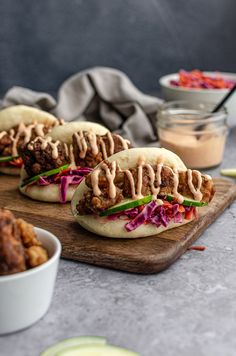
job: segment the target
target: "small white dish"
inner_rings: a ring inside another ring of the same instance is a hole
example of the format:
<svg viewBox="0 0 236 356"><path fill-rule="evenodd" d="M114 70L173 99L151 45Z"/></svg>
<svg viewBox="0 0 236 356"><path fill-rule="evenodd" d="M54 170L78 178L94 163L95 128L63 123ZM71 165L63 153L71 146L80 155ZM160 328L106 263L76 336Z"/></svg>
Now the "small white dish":
<svg viewBox="0 0 236 356"><path fill-rule="evenodd" d="M174 73L172 74L166 75L160 78L159 82L163 96L164 100L169 101L175 101L180 100L194 102L194 101L203 102L214 103L216 104L220 102L224 96L228 93L229 89L196 89L180 87L175 86L169 83L172 80L178 80L178 73ZM226 107L231 117L236 117L236 94L231 97L226 105ZM230 79L236 81L236 73L231 73L219 72L223 78ZM217 74L214 72L203 72L207 75L211 76L215 76Z"/></svg>
<svg viewBox="0 0 236 356"><path fill-rule="evenodd" d="M49 260L45 263L39 266L23 272L5 276L0 276L0 334L4 334L14 332L28 327L40 319L47 311L51 303L61 250L61 245L58 239L51 233L45 230L39 228L35 228L37 236L47 250L49 255Z"/></svg>

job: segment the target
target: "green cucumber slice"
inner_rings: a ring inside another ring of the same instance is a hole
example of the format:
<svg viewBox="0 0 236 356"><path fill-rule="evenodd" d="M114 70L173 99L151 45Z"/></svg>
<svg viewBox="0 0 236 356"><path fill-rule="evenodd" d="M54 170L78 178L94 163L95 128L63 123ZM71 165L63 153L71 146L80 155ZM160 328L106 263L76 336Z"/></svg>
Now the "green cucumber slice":
<svg viewBox="0 0 236 356"><path fill-rule="evenodd" d="M125 203L123 202L114 206L113 207L106 210L101 213L100 216L108 216L113 214L119 212L129 209L130 209L146 204L150 202L154 199L154 197L153 195L149 195L137 200L127 200Z"/></svg>
<svg viewBox="0 0 236 356"><path fill-rule="evenodd" d="M209 203L197 201L186 198L185 198L182 204L183 205L188 206L192 206L201 207L209 205L207 204ZM167 195L166 200L170 202L174 200L174 197L170 195Z"/></svg>
<svg viewBox="0 0 236 356"><path fill-rule="evenodd" d="M82 346L73 347L66 350L58 353L57 356L140 356L140 355L132 351L118 347L109 345L80 345Z"/></svg>
<svg viewBox="0 0 236 356"><path fill-rule="evenodd" d="M0 157L0 163L13 161L13 160L18 158L20 156L7 156L5 157Z"/></svg>
<svg viewBox="0 0 236 356"><path fill-rule="evenodd" d="M236 178L236 168L233 168L229 169L223 169L220 171L221 175L226 176L232 177Z"/></svg>
<svg viewBox="0 0 236 356"><path fill-rule="evenodd" d="M67 349L72 347L76 347L80 345L87 345L85 344L92 345L105 345L106 343L106 339L102 337L90 336L83 336L81 337L75 337L66 339L55 344L48 348L39 355L42 356L54 356L58 355L58 353L62 352Z"/></svg>
<svg viewBox="0 0 236 356"><path fill-rule="evenodd" d="M23 181L21 185L21 187L23 187L38 180L40 177L45 176L51 176L60 172L68 168L69 166L69 164L62 166L52 170L45 172L39 174L35 176Z"/></svg>

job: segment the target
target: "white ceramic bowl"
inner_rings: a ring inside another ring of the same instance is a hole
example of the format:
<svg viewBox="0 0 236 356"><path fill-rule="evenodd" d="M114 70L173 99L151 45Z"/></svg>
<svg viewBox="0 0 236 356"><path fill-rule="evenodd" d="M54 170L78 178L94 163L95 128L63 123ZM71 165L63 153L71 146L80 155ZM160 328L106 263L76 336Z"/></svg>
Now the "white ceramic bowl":
<svg viewBox="0 0 236 356"><path fill-rule="evenodd" d="M178 80L178 73L174 73L161 77L159 81L161 88L164 100L169 101L183 100L192 101L208 102L215 103L219 103L223 97L227 94L229 89L192 89L174 86L170 84L170 80ZM230 116L236 118L236 92L231 98L226 105L228 111ZM236 74L232 73L227 73L221 72L222 77L236 81ZM215 76L215 72L203 72L206 74L211 76Z"/></svg>
<svg viewBox="0 0 236 356"><path fill-rule="evenodd" d="M39 228L35 228L38 238L49 253L49 260L45 263L32 269L22 272L5 276L0 276L0 334L4 334L14 332L28 327L40 319L47 311L50 305L52 297L58 266L61 250L61 245L59 241L54 235L47 231Z"/></svg>

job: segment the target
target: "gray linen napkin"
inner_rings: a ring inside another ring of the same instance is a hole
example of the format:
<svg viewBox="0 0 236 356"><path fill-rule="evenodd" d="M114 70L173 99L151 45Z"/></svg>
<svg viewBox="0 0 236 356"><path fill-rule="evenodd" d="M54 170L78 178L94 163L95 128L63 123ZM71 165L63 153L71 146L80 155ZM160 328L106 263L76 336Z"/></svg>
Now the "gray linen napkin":
<svg viewBox="0 0 236 356"><path fill-rule="evenodd" d="M85 120L96 122L106 126L112 131L118 133L127 138L136 146L143 146L153 144L157 141L156 130L156 114L162 102L159 98L146 95L137 89L125 74L115 69L102 67L96 67L78 73L67 79L60 87L58 93L58 101L48 94L37 92L21 87L13 87L7 92L0 105L4 107L11 105L23 104L37 107L55 114L57 117L62 118L66 121Z"/></svg>

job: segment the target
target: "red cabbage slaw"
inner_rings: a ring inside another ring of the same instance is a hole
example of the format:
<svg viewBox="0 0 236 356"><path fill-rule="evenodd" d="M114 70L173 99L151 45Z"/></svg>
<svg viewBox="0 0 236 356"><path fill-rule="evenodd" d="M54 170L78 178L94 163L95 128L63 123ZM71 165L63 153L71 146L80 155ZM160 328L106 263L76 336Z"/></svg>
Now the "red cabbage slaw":
<svg viewBox="0 0 236 356"><path fill-rule="evenodd" d="M35 183L40 186L46 186L52 184L59 184L60 198L60 202L62 203L66 203L66 197L69 186L70 185L76 185L80 184L84 177L88 175L92 170L91 168L87 167L78 167L75 169L68 169L59 173L55 174L51 176L41 176Z"/></svg>
<svg viewBox="0 0 236 356"><path fill-rule="evenodd" d="M128 233L136 229L141 225L149 223L156 226L157 228L161 226L167 227L172 220L175 223L181 223L184 218L191 218L192 214L197 215L196 208L192 206L184 206L184 211L183 213L179 211L180 204L176 203L173 204L169 203L161 205L157 204L158 203L154 200L149 203L140 207L133 208L111 215L106 218L109 220L114 220L119 219L123 216L127 218L124 220L130 220L125 224L125 228Z"/></svg>
<svg viewBox="0 0 236 356"><path fill-rule="evenodd" d="M215 72L215 75L208 75L205 73L199 70L194 70L190 71L180 70L178 74L178 79L176 80L170 80L170 84L176 87L179 87L195 89L231 89L236 83L234 80L223 77L224 76L219 73Z"/></svg>

